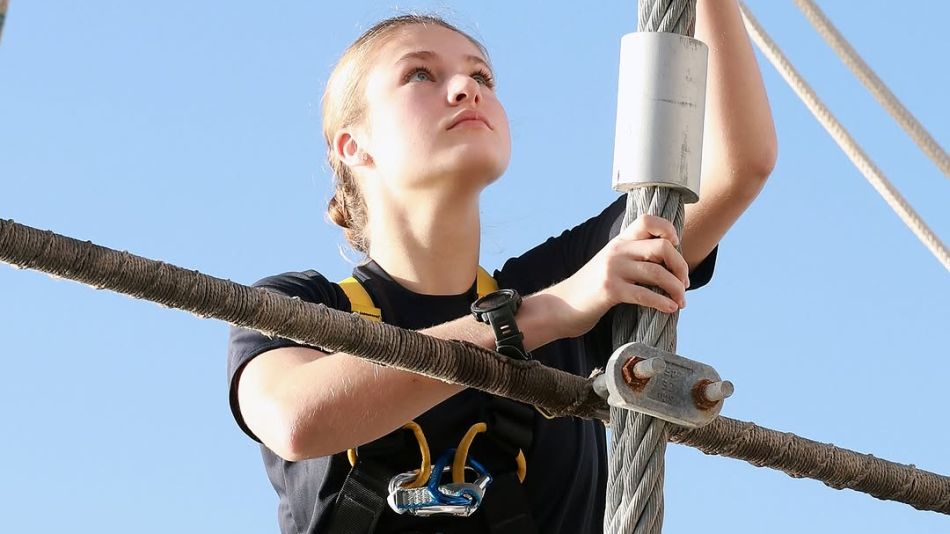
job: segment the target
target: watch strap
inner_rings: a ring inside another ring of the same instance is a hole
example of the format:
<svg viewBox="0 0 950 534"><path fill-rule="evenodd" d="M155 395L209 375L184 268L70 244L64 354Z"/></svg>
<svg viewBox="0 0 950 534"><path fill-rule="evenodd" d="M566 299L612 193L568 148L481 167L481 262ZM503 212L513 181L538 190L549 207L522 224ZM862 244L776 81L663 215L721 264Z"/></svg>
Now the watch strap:
<svg viewBox="0 0 950 534"><path fill-rule="evenodd" d="M530 359L530 355L523 345L524 336L517 326L515 315L520 307L521 301L520 295L515 290L504 290L510 293L512 300L504 306L489 310L474 312L476 319L489 324L492 328L496 342L496 351L516 359Z"/></svg>

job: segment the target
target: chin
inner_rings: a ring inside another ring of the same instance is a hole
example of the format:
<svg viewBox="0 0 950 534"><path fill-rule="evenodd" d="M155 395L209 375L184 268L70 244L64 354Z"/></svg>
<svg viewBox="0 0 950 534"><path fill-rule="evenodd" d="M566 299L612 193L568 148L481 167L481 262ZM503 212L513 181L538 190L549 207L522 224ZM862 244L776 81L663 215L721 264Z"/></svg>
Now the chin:
<svg viewBox="0 0 950 534"><path fill-rule="evenodd" d="M479 160L477 161L470 161L456 167L446 174L454 177L454 181L460 185L464 184L473 187L479 191L490 184L496 181L503 173L505 169L504 165L498 162L489 160Z"/></svg>
<svg viewBox="0 0 950 534"><path fill-rule="evenodd" d="M485 185L494 181L504 173L509 161L509 151L501 150L496 147L476 146L461 146L447 154L445 165L446 174L472 178Z"/></svg>

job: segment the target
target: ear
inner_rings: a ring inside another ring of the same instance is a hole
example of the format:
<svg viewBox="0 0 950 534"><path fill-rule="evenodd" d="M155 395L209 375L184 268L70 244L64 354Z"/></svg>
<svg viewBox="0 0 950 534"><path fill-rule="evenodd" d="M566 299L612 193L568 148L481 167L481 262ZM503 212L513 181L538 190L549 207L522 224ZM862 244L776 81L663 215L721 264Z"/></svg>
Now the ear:
<svg viewBox="0 0 950 534"><path fill-rule="evenodd" d="M356 138L350 130L344 129L338 132L334 137L333 142L333 148L336 156L349 167L353 168L367 165L372 159Z"/></svg>

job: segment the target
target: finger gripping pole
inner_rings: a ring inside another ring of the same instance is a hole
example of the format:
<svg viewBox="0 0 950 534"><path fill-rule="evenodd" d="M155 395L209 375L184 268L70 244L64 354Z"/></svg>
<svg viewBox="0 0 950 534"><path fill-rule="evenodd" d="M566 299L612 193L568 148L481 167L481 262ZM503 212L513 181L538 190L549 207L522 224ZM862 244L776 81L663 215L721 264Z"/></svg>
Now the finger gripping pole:
<svg viewBox="0 0 950 534"><path fill-rule="evenodd" d="M650 32L638 32L625 35L621 42L620 68L614 162L612 175L613 188L619 192L627 192L641 186L675 187L683 191L684 203L698 202L702 146L708 48L700 41L678 34Z"/></svg>

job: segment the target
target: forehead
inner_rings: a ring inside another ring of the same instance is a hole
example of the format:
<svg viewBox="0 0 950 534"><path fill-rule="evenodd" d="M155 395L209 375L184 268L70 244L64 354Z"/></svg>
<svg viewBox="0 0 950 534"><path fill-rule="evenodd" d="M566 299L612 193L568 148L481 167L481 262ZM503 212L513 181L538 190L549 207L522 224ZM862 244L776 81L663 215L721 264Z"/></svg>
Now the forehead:
<svg viewBox="0 0 950 534"><path fill-rule="evenodd" d="M457 32L437 24L414 24L399 29L378 49L374 63L374 67L389 67L394 65L407 54L418 52L432 52L445 61L464 60L470 56L476 56L488 65L488 60L478 46L465 36Z"/></svg>

